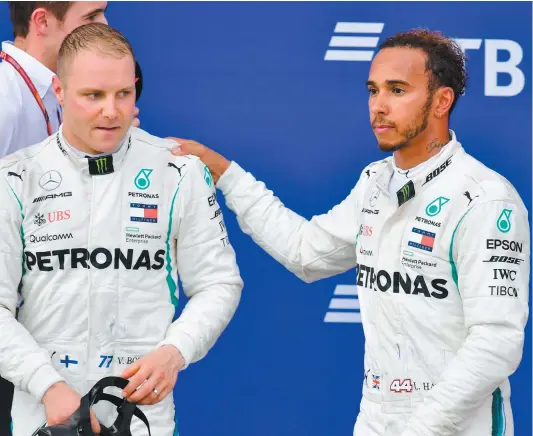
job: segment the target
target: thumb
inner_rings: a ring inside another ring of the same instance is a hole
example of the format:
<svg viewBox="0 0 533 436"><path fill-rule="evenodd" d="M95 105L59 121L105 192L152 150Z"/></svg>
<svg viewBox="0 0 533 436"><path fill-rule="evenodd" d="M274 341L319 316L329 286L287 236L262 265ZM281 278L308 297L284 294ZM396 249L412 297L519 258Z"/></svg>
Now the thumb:
<svg viewBox="0 0 533 436"><path fill-rule="evenodd" d="M94 433L99 434L101 433L101 427L99 423L93 410L91 409L90 411L91 427Z"/></svg>

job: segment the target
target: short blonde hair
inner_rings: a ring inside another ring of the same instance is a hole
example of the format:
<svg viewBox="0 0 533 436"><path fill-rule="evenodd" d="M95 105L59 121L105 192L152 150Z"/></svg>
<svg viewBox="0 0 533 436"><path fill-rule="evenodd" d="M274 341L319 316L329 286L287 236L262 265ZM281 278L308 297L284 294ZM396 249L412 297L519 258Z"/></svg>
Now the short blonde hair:
<svg viewBox="0 0 533 436"><path fill-rule="evenodd" d="M122 33L106 24L100 23L90 23L76 28L66 37L61 46L59 52L57 68L57 73L60 78L63 79L68 65L78 53L84 50L90 50L102 55L118 59L120 59L126 56L131 56L134 63L134 54L132 46L127 39Z"/></svg>

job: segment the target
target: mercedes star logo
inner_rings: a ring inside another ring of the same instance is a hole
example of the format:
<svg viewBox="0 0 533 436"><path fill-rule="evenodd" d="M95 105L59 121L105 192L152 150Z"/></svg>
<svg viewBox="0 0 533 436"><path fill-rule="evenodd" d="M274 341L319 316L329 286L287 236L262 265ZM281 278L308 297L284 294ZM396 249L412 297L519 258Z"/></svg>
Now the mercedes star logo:
<svg viewBox="0 0 533 436"><path fill-rule="evenodd" d="M47 172L40 178L39 183L40 187L48 191L52 191L59 187L62 181L62 178L59 172L54 170L52 170Z"/></svg>
<svg viewBox="0 0 533 436"><path fill-rule="evenodd" d="M372 194L370 199L369 203L371 207L374 207L376 204L377 199L379 198L380 192L378 189L375 189Z"/></svg>

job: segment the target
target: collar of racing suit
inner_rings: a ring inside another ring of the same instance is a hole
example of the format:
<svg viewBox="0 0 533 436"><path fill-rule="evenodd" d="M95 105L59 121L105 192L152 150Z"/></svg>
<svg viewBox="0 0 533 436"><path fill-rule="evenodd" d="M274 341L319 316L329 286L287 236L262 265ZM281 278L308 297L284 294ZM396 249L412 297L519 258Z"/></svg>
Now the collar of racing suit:
<svg viewBox="0 0 533 436"><path fill-rule="evenodd" d="M87 157L89 156L80 157L73 151L72 146L68 145L62 133L62 125L56 134L55 133L58 149L82 174L93 175L95 173L91 171L92 163L100 158L104 158L111 156L111 171L101 174L106 174L117 170L120 168L131 145L131 133L129 130L126 135L117 148L113 153L94 157Z"/></svg>
<svg viewBox="0 0 533 436"><path fill-rule="evenodd" d="M429 177L429 175L435 173L439 168L443 167L439 172L444 170L451 162L454 155L463 150L461 144L457 141L456 136L454 131L450 130L451 140L438 155L436 160L427 169L427 171L420 172L410 179L414 185L414 196L421 192L426 187L425 185L432 181L433 177ZM376 180L376 184L383 194L390 198L388 187L395 170L394 167L393 158L390 158L377 176Z"/></svg>

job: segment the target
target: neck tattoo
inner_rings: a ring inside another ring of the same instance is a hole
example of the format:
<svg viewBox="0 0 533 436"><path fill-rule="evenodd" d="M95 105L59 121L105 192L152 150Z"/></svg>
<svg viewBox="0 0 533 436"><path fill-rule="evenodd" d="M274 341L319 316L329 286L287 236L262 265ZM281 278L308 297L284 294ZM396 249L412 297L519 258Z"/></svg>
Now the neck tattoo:
<svg viewBox="0 0 533 436"><path fill-rule="evenodd" d="M436 140L432 140L427 146L427 151L428 153L432 153L435 150L439 150L443 148L447 143Z"/></svg>

